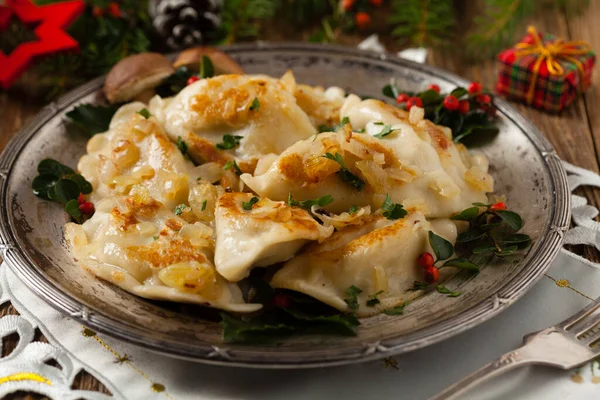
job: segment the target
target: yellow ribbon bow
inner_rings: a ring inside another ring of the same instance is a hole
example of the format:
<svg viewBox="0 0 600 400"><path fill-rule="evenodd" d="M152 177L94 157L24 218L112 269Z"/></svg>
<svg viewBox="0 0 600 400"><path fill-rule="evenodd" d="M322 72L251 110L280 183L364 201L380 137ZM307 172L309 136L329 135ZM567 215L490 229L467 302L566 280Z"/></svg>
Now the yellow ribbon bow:
<svg viewBox="0 0 600 400"><path fill-rule="evenodd" d="M583 64L573 56L588 53L591 49L588 43L581 41L566 42L562 39L558 39L553 42L545 44L540 38L537 31L533 26L528 26L528 32L533 39L533 43L519 43L514 47L519 50L515 52L515 57L519 58L528 55L534 55L538 57L533 67L533 75L527 93L527 103L531 104L534 96L536 83L541 65L545 60L549 74L557 76L563 75L564 71L558 60L563 60L575 64L581 75L581 83L583 86L583 79L584 71Z"/></svg>

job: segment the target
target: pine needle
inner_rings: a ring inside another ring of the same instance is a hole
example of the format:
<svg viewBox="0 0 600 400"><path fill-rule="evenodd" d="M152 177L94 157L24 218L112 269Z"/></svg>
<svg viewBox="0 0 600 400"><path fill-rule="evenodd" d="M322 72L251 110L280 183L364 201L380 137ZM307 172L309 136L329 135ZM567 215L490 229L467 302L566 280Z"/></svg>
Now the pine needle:
<svg viewBox="0 0 600 400"><path fill-rule="evenodd" d="M455 25L455 20L453 12L453 5L452 1L444 0L394 0L392 3L392 14L389 20L390 25L393 27L392 36L397 37L400 44L410 44L421 47L433 46L437 46L449 43L451 37L452 29Z"/></svg>

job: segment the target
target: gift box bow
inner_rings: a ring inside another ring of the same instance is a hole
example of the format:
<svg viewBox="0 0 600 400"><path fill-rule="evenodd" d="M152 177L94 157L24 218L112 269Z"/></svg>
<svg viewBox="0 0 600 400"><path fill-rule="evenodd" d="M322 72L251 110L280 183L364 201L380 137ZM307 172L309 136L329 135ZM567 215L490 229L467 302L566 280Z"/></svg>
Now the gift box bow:
<svg viewBox="0 0 600 400"><path fill-rule="evenodd" d="M532 74L529 84L526 97L527 103L531 105L534 99L536 86L539 77L546 77L550 76L559 77L565 75L565 69L563 63L570 71L573 65L579 72L579 87L583 89L585 86L585 70L583 62L579 59L583 56L595 56L589 44L584 41L566 41L560 38L556 38L551 35L545 35L544 40L534 27L530 25L526 38L512 49L506 55L510 57L513 61L520 58L529 57L527 61L531 60L529 67ZM572 83L576 86L573 80Z"/></svg>

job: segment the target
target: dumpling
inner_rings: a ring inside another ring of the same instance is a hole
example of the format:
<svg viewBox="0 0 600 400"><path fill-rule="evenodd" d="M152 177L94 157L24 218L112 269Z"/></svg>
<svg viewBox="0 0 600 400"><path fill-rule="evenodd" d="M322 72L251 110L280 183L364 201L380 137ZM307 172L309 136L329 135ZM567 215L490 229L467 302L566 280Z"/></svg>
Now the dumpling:
<svg viewBox="0 0 600 400"><path fill-rule="evenodd" d="M370 316L400 305L416 297L420 293L407 290L412 287L415 280L423 280L423 273L417 262L418 255L426 251L432 251L429 245L428 234L430 230L454 243L456 239L457 231L453 222L447 219L436 220L428 222L422 213L413 211L403 219L391 221L380 215L365 216L362 225L350 226L336 232L325 241L308 245L305 250L289 261L275 274L270 283L272 287L294 290L309 295L341 311L353 311L360 317ZM352 310L344 300L348 298L347 289L354 285L363 291L358 297L359 308ZM366 303L369 297L378 293L380 304L370 308ZM442 279L452 273L442 269Z"/></svg>
<svg viewBox="0 0 600 400"><path fill-rule="evenodd" d="M289 206L283 202L276 202L264 197L251 205L252 193L226 193L218 198L215 213L216 237L215 264L218 272L229 281L236 282L248 276L251 268L255 266L266 266L287 260L293 257L298 250L309 241L323 240L331 235L334 229L332 226L324 227L314 220L306 210Z"/></svg>
<svg viewBox="0 0 600 400"><path fill-rule="evenodd" d="M200 80L184 88L176 97L164 104L165 110L155 112L164 124L166 131L173 141L180 137L189 144L189 154L197 162L215 161L221 154L229 154L240 160L249 164L270 153L279 154L295 142L313 136L316 132L308 117L297 104L293 95L286 87L286 83L269 77L241 75L222 75ZM229 149L217 149L215 145L224 142L224 135L230 135L236 139L230 138L233 148ZM160 101L151 102L160 109Z"/></svg>
<svg viewBox="0 0 600 400"><path fill-rule="evenodd" d="M312 87L308 85L298 84L294 93L298 105L309 117L312 123L316 127L324 126L328 127L336 125L340 122L340 109L344 103L345 93L341 88L335 87L331 87L325 90L323 87Z"/></svg>
<svg viewBox="0 0 600 400"><path fill-rule="evenodd" d="M338 213L347 211L351 205L369 205L379 209L387 193L394 202L401 203L408 207L417 207L429 218L448 217L470 206L475 202L487 202L486 193L493 191L493 179L487 172L487 165L484 155L479 155L474 160L464 148L458 149L439 127L423 119L411 124L409 119L418 120L414 115L408 118L405 112L375 100L360 101L356 96L357 102L349 107L345 105L341 112L347 112L354 127L366 128L367 134L352 132L349 124L336 133L322 133L315 138L298 142L281 154L264 173L255 175L245 174L241 176L244 183L261 196L283 201L291 192L294 198L301 200L311 199L329 194L335 199L326 209ZM360 186L344 172L340 163L324 157L327 153L333 155L339 154L347 170L360 181ZM388 124L391 133L381 138L376 137ZM353 103L352 94L345 103Z"/></svg>
<svg viewBox="0 0 600 400"><path fill-rule="evenodd" d="M211 261L214 248L213 229L199 222L190 225L145 193L137 193L132 196L118 196L102 200L96 204L96 214L82 225L68 223L65 228L65 235L74 255L82 266L97 276L115 284L125 290L144 298L202 304L234 312L252 312L261 308L261 304L246 304L237 285L226 282L216 271Z"/></svg>
<svg viewBox="0 0 600 400"><path fill-rule="evenodd" d="M95 135L87 143L87 154L80 159L78 167L82 174L92 185L94 189L91 198L94 202L107 197L129 194L134 187L144 187L154 199L159 201L171 210L178 205L187 201L189 193L189 181L197 179L201 173L207 170L208 166L197 167L188 159L181 152L162 131L154 116L147 119L136 113L145 106L140 102L128 104L120 108L112 119L109 131ZM216 169L222 170L221 166Z"/></svg>

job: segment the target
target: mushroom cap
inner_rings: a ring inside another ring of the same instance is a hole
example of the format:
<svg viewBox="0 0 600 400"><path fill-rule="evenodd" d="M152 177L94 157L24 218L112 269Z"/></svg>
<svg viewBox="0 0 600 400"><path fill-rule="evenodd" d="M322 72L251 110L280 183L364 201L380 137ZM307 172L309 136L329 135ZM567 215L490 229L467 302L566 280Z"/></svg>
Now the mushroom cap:
<svg viewBox="0 0 600 400"><path fill-rule="evenodd" d="M106 78L104 86L104 92L106 97L110 103L117 103L131 100L144 91L150 88L154 88L160 84L162 80L173 73L174 69L169 60L159 53L141 53L126 57L121 60L111 68Z"/></svg>
<svg viewBox="0 0 600 400"><path fill-rule="evenodd" d="M196 73L199 69L200 64L203 55L209 57L213 64L216 74L243 74L244 72L241 66L227 54L215 48L211 47L198 46L183 50L172 65L176 68L183 66L187 67L191 71Z"/></svg>

